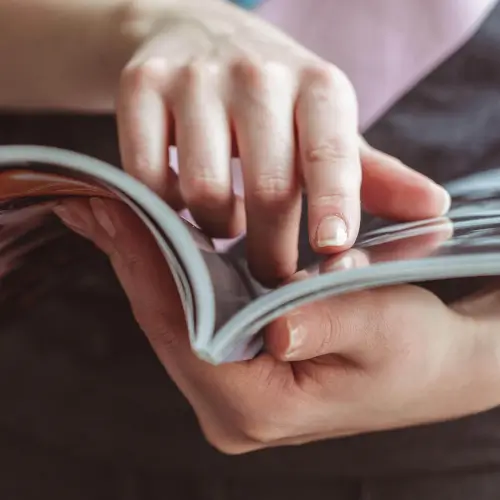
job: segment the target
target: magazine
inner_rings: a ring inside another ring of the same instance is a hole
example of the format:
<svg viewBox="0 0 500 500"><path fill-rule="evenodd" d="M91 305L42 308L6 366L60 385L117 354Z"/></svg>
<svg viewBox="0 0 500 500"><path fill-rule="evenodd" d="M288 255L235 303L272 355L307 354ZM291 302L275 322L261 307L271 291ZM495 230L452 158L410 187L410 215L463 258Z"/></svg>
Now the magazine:
<svg viewBox="0 0 500 500"><path fill-rule="evenodd" d="M334 256L319 256L315 264L299 272L298 278L274 289L265 288L252 277L244 258L237 258L229 252L218 252L210 239L192 223L182 217L145 186L119 169L94 158L62 149L26 145L22 146L0 146L0 248L2 275L12 270L22 253L58 234L58 226L37 234L37 228L50 217L55 218L51 209L64 197L105 197L120 200L131 208L145 224L155 239L173 275L182 302L192 349L201 359L213 364L251 359L263 348L261 332L267 324L298 306L331 296L382 286L442 279L492 276L500 274L500 169L476 174L453 182L446 186L453 199L452 207L446 217L407 223L382 222L360 236L352 249Z"/></svg>

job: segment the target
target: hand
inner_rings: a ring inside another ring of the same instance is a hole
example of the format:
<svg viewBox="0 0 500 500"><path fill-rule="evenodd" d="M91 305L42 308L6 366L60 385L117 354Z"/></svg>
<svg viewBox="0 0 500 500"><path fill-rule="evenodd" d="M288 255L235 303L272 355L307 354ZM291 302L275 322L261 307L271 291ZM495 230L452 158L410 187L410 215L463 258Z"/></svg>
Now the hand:
<svg viewBox="0 0 500 500"><path fill-rule="evenodd" d="M310 240L315 251L330 253L350 248L357 235L360 216L360 195L365 209L393 218L404 220L437 216L446 211L448 200L446 193L431 181L407 168L394 159L372 149L358 137L356 98L350 82L340 70L311 53L270 25L224 0L185 0L181 2L152 2L156 7L131 14L131 29L146 40L123 70L117 108L120 142L124 167L168 200L181 198L205 232L217 237L235 236L246 228L249 265L255 276L268 285L288 277L296 270L302 185L307 190ZM241 158L245 197L245 203L233 193L230 163L231 152ZM168 149L175 142L178 148L179 178L169 169Z"/></svg>
<svg viewBox="0 0 500 500"><path fill-rule="evenodd" d="M276 322L268 328L266 339L267 352L248 362L213 367L199 360L191 352L178 295L164 260L151 236L134 214L121 203L94 199L64 202L56 211L66 225L97 244L109 257L129 299L135 316L166 369L193 406L205 435L214 446L227 453L241 453L265 447L291 444L449 419L491 408L499 403L499 349L500 293L493 291L448 308L430 292L415 286L397 286L333 298L301 308ZM439 238L421 240L420 252L427 240L429 252L439 244ZM441 241L450 234L446 229L441 234Z"/></svg>

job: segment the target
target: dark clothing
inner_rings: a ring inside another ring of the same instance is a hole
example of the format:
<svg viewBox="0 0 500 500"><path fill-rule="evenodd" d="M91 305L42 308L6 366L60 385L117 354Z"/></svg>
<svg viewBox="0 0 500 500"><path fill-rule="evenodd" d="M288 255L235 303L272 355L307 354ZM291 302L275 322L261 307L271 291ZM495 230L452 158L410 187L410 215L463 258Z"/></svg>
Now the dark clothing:
<svg viewBox="0 0 500 500"><path fill-rule="evenodd" d="M260 452L240 457L225 457L206 445L190 408L165 373L132 318L126 300L107 262L92 246L69 234L34 262L32 272L47 280L43 266L62 252L70 257L58 261L58 278L30 303L30 314L21 306L0 308L0 458L0 498L8 500L168 499L183 500L266 499L399 500L497 500L500 496L500 408L453 422ZM367 134L368 141L441 182L475 171L500 166L500 7L496 8L473 39L402 99ZM118 165L114 119L106 117L1 117L0 121L0 142L56 145L93 154ZM307 240L303 240L303 260L307 260Z"/></svg>

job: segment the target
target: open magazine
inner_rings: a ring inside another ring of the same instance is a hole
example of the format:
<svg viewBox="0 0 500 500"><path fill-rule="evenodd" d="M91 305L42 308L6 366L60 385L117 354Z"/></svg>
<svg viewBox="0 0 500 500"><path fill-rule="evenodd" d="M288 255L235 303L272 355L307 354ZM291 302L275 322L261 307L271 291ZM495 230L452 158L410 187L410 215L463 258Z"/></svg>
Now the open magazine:
<svg viewBox="0 0 500 500"><path fill-rule="evenodd" d="M452 278L500 275L500 170L482 173L450 183L447 187L453 199L453 205L447 217L410 223L385 223L361 236L353 249L331 257L318 257L318 263L301 271L297 279L276 289L266 289L253 279L243 258L236 258L229 252L217 252L209 239L195 226L181 217L146 187L119 169L93 158L64 150L34 146L0 146L0 272L3 276L20 264L19 256L42 242L37 230L46 219L53 217L52 209L62 198L79 196L92 197L101 196L121 200L139 216L155 238L173 275L182 301L192 349L200 358L214 364L249 359L256 355L262 348L261 330L271 321L300 305L326 297L386 285ZM50 237L50 231L44 230L42 241Z"/></svg>

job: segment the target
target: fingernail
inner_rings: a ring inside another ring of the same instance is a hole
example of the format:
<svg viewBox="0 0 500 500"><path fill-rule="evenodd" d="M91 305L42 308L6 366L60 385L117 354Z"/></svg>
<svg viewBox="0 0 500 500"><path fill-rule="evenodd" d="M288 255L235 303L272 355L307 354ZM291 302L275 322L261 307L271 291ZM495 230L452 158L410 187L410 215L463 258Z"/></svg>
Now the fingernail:
<svg viewBox="0 0 500 500"><path fill-rule="evenodd" d="M316 241L317 246L321 248L328 247L340 247L346 244L348 239L347 227L343 219L337 216L326 216L320 223L317 230Z"/></svg>
<svg viewBox="0 0 500 500"><path fill-rule="evenodd" d="M440 189L443 189L445 196L443 203L443 207L441 213L441 215L444 215L448 213L451 207L452 201L450 194L443 188Z"/></svg>
<svg viewBox="0 0 500 500"><path fill-rule="evenodd" d="M72 206L71 206L61 204L54 206L53 211L67 227L84 236L87 236L91 232L92 224L92 220L89 212L89 217L85 217L85 210L79 210Z"/></svg>
<svg viewBox="0 0 500 500"><path fill-rule="evenodd" d="M114 238L116 234L116 228L110 216L110 212L106 205L104 201L99 198L92 198L90 201L90 205L97 221L104 230L108 235L109 237Z"/></svg>
<svg viewBox="0 0 500 500"><path fill-rule="evenodd" d="M289 333L289 344L285 354L286 359L291 359L295 358L296 354L304 344L306 339L305 336L305 330L302 325L302 321L298 318L293 313L291 314L296 317L286 319L287 328Z"/></svg>

